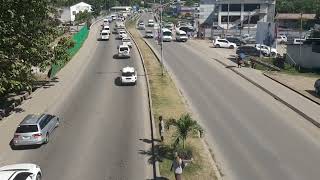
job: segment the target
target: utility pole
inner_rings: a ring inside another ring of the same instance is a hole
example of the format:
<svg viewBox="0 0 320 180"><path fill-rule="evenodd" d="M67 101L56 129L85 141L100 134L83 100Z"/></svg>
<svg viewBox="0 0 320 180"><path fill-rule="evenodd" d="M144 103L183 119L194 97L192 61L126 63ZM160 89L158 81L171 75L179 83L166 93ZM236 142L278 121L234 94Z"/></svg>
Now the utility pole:
<svg viewBox="0 0 320 180"><path fill-rule="evenodd" d="M301 11L300 16L300 30L299 34L300 38L299 47L299 55L301 58L301 50L302 46L301 48L302 44L302 33L303 19L303 14Z"/></svg>
<svg viewBox="0 0 320 180"><path fill-rule="evenodd" d="M162 0L160 0L160 9L161 7L160 12L160 39L161 55L160 61L161 69L161 74L163 77L164 73L163 60L163 34L162 25L163 13L163 9Z"/></svg>
<svg viewBox="0 0 320 180"><path fill-rule="evenodd" d="M230 20L230 15L229 17L230 9L230 2L228 2L228 10L227 19L228 17L227 22L227 29L226 34L228 34L229 26L230 21L229 23Z"/></svg>

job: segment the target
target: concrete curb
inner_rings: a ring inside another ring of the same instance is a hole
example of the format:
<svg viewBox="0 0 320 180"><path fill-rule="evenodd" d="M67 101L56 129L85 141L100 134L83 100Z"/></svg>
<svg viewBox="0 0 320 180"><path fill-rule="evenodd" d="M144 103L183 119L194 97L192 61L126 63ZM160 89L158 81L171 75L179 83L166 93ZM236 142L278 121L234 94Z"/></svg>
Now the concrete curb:
<svg viewBox="0 0 320 180"><path fill-rule="evenodd" d="M310 122L317 127L320 128L320 123L295 107L287 102L283 99L273 93L262 86L255 82L238 71L231 67L229 69L237 74L251 83L271 96L283 104L288 107L301 116ZM211 58L226 67L228 66L228 65L221 61L215 58Z"/></svg>
<svg viewBox="0 0 320 180"><path fill-rule="evenodd" d="M306 98L311 101L319 105L320 105L320 103L307 96L303 94L297 90L285 84L274 78L270 76L264 72L263 75L276 82L295 92Z"/></svg>
<svg viewBox="0 0 320 180"><path fill-rule="evenodd" d="M155 128L155 123L153 115L152 100L151 95L151 91L150 87L148 74L147 70L145 66L145 62L140 49L137 44L131 33L126 29L134 43L138 51L141 60L145 75L145 80L147 85L148 93L147 92L148 99L149 113L151 130L152 148L153 159L155 156L155 145L154 141L156 134L154 131L155 131L156 127ZM153 173L154 179L156 179L161 176L160 173L159 166L158 162L154 159L153 160Z"/></svg>

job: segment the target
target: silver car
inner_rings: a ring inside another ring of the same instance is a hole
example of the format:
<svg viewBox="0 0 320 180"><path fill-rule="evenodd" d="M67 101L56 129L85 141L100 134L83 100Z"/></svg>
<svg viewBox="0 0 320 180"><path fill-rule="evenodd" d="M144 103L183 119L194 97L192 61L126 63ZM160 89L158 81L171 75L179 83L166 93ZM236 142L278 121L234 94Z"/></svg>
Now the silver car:
<svg viewBox="0 0 320 180"><path fill-rule="evenodd" d="M54 129L59 126L59 118L55 116L48 114L37 115L31 114L32 115L27 115L19 125L16 130L15 135L14 133L13 144L14 146L27 145L38 145L45 144L49 142L49 138Z"/></svg>

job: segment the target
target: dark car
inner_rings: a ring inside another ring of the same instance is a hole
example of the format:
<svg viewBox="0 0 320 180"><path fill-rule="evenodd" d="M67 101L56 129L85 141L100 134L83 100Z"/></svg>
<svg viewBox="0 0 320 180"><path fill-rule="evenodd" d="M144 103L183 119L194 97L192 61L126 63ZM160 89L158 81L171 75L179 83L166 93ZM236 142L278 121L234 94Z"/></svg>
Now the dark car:
<svg viewBox="0 0 320 180"><path fill-rule="evenodd" d="M234 37L227 37L226 39L230 42L234 43L238 46L241 46L246 44L246 42L238 38Z"/></svg>
<svg viewBox="0 0 320 180"><path fill-rule="evenodd" d="M238 56L241 53L245 54L247 56L253 56L258 57L260 56L260 52L259 50L252 46L241 46L237 48L236 53Z"/></svg>

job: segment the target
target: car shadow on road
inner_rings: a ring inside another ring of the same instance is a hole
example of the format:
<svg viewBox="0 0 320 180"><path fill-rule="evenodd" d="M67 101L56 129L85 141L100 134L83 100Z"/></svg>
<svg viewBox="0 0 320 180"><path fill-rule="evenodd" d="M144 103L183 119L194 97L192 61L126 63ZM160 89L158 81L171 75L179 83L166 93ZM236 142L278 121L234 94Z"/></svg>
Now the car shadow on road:
<svg viewBox="0 0 320 180"><path fill-rule="evenodd" d="M305 90L305 91L314 97L318 99L319 99L319 95L316 94L315 90Z"/></svg>
<svg viewBox="0 0 320 180"><path fill-rule="evenodd" d="M28 145L16 146L13 144L13 140L12 139L9 143L10 148L13 150L26 150L37 149L41 147L41 145Z"/></svg>

